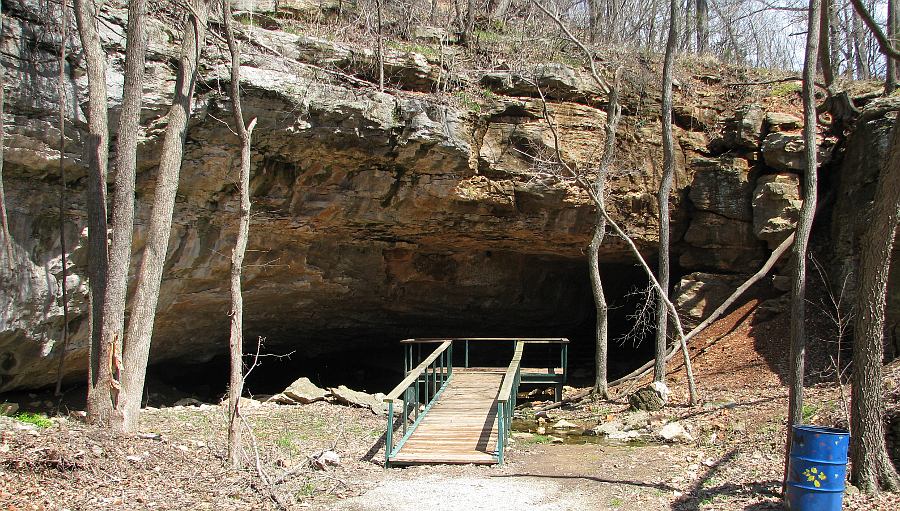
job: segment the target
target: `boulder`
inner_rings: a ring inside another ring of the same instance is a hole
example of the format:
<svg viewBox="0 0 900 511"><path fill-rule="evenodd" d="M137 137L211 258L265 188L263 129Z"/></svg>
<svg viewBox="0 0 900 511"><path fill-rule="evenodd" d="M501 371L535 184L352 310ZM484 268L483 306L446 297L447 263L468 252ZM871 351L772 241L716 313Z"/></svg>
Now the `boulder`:
<svg viewBox="0 0 900 511"><path fill-rule="evenodd" d="M801 129L802 125L802 120L794 115L778 112L767 112L765 118L765 125L769 131L780 131Z"/></svg>
<svg viewBox="0 0 900 511"><path fill-rule="evenodd" d="M557 99L594 102L605 95L589 74L582 70L558 63L549 63L535 66L530 74L504 70L490 72L483 75L480 81L482 85L494 91L506 95L539 97L536 84L548 99Z"/></svg>
<svg viewBox="0 0 900 511"><path fill-rule="evenodd" d="M767 242L768 246L773 249L791 234L794 230L799 217L799 211L802 205L800 191L799 176L788 172L761 176L757 181L752 200L754 234L760 239Z"/></svg>
<svg viewBox="0 0 900 511"><path fill-rule="evenodd" d="M754 104L750 104L736 110L735 114L732 118L725 120L722 139L727 148L741 149L754 151L759 148L765 114L761 106Z"/></svg>
<svg viewBox="0 0 900 511"><path fill-rule="evenodd" d="M558 430L571 429L576 429L581 427L577 424L573 423L564 419L562 419L555 423L551 427Z"/></svg>
<svg viewBox="0 0 900 511"><path fill-rule="evenodd" d="M616 433L623 431L624 427L623 423L619 421L611 421L600 424L589 430L591 435L602 436L610 436Z"/></svg>
<svg viewBox="0 0 900 511"><path fill-rule="evenodd" d="M328 394L326 390L320 388L314 384L306 377L301 377L296 380L290 385L279 395L282 399L274 399L280 403L285 399L298 404L307 404L324 400Z"/></svg>
<svg viewBox="0 0 900 511"><path fill-rule="evenodd" d="M12 402L4 402L0 404L0 416L13 416L19 409L19 404Z"/></svg>
<svg viewBox="0 0 900 511"><path fill-rule="evenodd" d="M665 405L665 401L658 391L650 386L646 386L632 393L628 398L631 408L635 410L652 411L656 411L662 409Z"/></svg>
<svg viewBox="0 0 900 511"><path fill-rule="evenodd" d="M384 401L385 395L381 393L370 394L365 392L353 390L343 385L335 388L329 388L330 395L333 401L338 403L356 407L367 408L371 410L376 414L383 415L387 413L387 407ZM402 405L394 404L394 415L402 414Z"/></svg>
<svg viewBox="0 0 900 511"><path fill-rule="evenodd" d="M750 170L748 160L741 158L724 156L719 158L706 158L702 157L694 158L689 164L694 171L694 175L689 191L689 197L696 208L700 210L712 212L725 217L738 220L749 221L753 218L750 205L752 188L749 178Z"/></svg>
<svg viewBox="0 0 900 511"><path fill-rule="evenodd" d="M763 140L761 148L764 161L770 167L779 171L802 171L804 167L804 145L801 133L771 132ZM819 147L817 155L817 162L820 166L830 159L831 147L819 140Z"/></svg>

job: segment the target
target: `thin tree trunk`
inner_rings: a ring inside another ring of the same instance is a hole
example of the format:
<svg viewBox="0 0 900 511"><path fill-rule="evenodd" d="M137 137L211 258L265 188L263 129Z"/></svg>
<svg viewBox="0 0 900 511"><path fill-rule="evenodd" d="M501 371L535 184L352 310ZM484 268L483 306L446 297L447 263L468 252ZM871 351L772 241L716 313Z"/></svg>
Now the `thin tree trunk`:
<svg viewBox="0 0 900 511"><path fill-rule="evenodd" d="M5 68L0 65L0 235L3 239L4 249L6 256L8 269L13 270L15 267L15 262L12 244L12 240L8 224L7 210L6 205L5 192L3 182L3 170L5 143L5 124L4 120L5 106ZM2 44L3 38L3 19L2 6L0 6L0 44Z"/></svg>
<svg viewBox="0 0 900 511"><path fill-rule="evenodd" d="M103 344L103 303L105 295L108 268L106 184L108 168L108 139L109 135L107 111L108 99L106 83L106 56L100 44L98 25L99 5L92 0L74 0L75 14L87 68L89 98L88 105L88 134L85 146L85 158L88 167L87 206L88 240L88 273L91 308L89 323L90 335L90 354L87 408L88 421L107 426L113 413L113 394L112 370L116 357L110 346Z"/></svg>
<svg viewBox="0 0 900 511"><path fill-rule="evenodd" d="M803 387L805 371L805 350L806 346L805 313L806 264L808 243L817 202L817 147L816 143L817 125L815 97L815 77L819 40L821 0L810 0L808 14L808 26L802 88L804 119L803 133L805 162L803 181L803 201L795 234L794 248L792 253L794 266L792 283L790 336L791 340L789 379L789 402L783 485L787 478L792 435L791 430L792 425L802 422Z"/></svg>
<svg viewBox="0 0 900 511"><path fill-rule="evenodd" d="M833 0L822 0L822 5L820 11L820 21L818 51L819 51L818 62L818 68L821 69L826 87L831 94L834 83L835 77L831 50L833 42L831 36L832 25L834 20L833 15Z"/></svg>
<svg viewBox="0 0 900 511"><path fill-rule="evenodd" d="M900 122L895 121L889 154L877 182L869 227L862 237L860 248L859 281L855 304L851 413L851 458L852 462L851 481L865 493L876 493L882 489L893 491L900 489L897 473L887 454L883 426L882 368L884 347L883 342L887 286L895 233L900 217Z"/></svg>
<svg viewBox="0 0 900 511"><path fill-rule="evenodd" d="M596 373L594 389L599 396L605 399L609 398L607 381L608 377L608 306L602 284L602 280L599 269L599 250L606 232L606 219L599 211L588 253L589 261L589 275L595 303L596 315ZM616 72L614 85L610 91L606 122L604 127L606 136L603 155L594 185L594 192L601 202L605 202L606 183L608 174L614 158L617 127L621 114L621 108L618 101L622 70L620 66Z"/></svg>
<svg viewBox="0 0 900 511"><path fill-rule="evenodd" d="M232 254L231 263L231 297L230 362L229 395L228 461L235 469L241 465L241 431L239 417L239 407L243 386L243 350L242 317L243 307L241 285L241 271L249 234L250 214L251 134L257 120L252 120L247 127L244 123L240 91L240 49L234 38L230 0L223 0L224 22L227 42L231 56L231 89L234 121L241 144L240 185L240 210L238 234Z"/></svg>
<svg viewBox="0 0 900 511"><path fill-rule="evenodd" d="M897 11L900 0L888 0L887 5L887 18L886 35L891 45L896 47L897 43L896 39L900 23L898 19L900 15ZM889 95L898 87L898 75L900 75L898 68L897 61L889 56L885 56L886 60L885 95Z"/></svg>
<svg viewBox="0 0 900 511"><path fill-rule="evenodd" d="M670 236L670 223L669 202L674 179L675 165L674 143L672 129L672 85L678 26L677 14L678 6L676 0L670 0L670 11L669 30L663 69L662 112L663 171L657 197L659 212L659 250L658 275L660 294L657 308L656 361L654 369L654 381L665 383L665 360L667 341L668 313L664 301L668 299L668 292L670 276L670 256L669 252Z"/></svg>
<svg viewBox="0 0 900 511"><path fill-rule="evenodd" d="M147 241L138 275L133 308L128 322L127 341L124 347L124 366L120 399L125 401L119 406L123 412L123 429L128 432L136 426L140 408L162 275L170 234L174 205L197 74L198 62L205 38L209 7L209 0L191 0L190 22L186 24L175 88L175 97L168 113L167 124L162 147L152 210L146 237Z"/></svg>
<svg viewBox="0 0 900 511"><path fill-rule="evenodd" d="M68 12L67 0L62 0L60 7L60 49L58 61L59 70L58 75L59 127L60 134L59 141L59 174L61 183L59 201L59 218L61 265L61 297L63 309L63 324L61 334L61 347L59 351L55 391L55 395L61 395L62 378L69 338L68 331L69 316L67 286L68 271L67 266L67 253L65 239L65 225L66 221L65 210L67 202L67 187L64 160L65 136L66 80L65 66L67 47Z"/></svg>
<svg viewBox="0 0 900 511"><path fill-rule="evenodd" d="M709 15L708 0L696 0L696 37L697 53L702 55L708 51L709 37Z"/></svg>
<svg viewBox="0 0 900 511"><path fill-rule="evenodd" d="M124 329L129 269L132 251L132 237L134 226L135 202L135 186L137 147L140 127L140 114L145 70L146 40L145 28L146 0L130 0L129 5L122 107L119 119L117 134L115 192L112 205L109 271L103 314L104 328L104 345L109 346L112 353L122 355L124 346ZM123 419L122 401L118 399L122 366L113 366L111 377L113 383L114 421L120 424ZM123 425L117 424L116 429L124 429Z"/></svg>
<svg viewBox="0 0 900 511"><path fill-rule="evenodd" d="M382 33L382 11L381 0L376 0L377 34L378 71L379 89L382 93L384 90L384 59Z"/></svg>
<svg viewBox="0 0 900 511"><path fill-rule="evenodd" d="M868 49L866 45L865 34L862 21L859 14L854 9L852 25L853 27L854 50L855 56L856 79L865 80L871 78L871 74L868 63L869 58L868 53Z"/></svg>
<svg viewBox="0 0 900 511"><path fill-rule="evenodd" d="M473 44L473 35L475 22L476 0L468 0L464 34L464 41L467 47L471 48Z"/></svg>

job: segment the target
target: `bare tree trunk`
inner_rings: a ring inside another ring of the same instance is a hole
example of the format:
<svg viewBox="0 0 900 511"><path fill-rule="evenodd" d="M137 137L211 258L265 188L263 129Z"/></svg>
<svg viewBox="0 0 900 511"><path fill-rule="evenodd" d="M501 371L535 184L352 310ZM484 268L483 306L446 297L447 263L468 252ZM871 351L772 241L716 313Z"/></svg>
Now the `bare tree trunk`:
<svg viewBox="0 0 900 511"><path fill-rule="evenodd" d="M138 275L133 307L128 325L127 342L124 347L124 366L120 398L124 401L120 407L123 412L123 429L128 432L136 426L141 403L162 273L170 235L173 211L189 118L197 75L197 66L205 37L209 8L209 0L191 0L190 22L186 24L175 88L175 96L169 111L160 159L153 205L146 237L147 241Z"/></svg>
<svg viewBox="0 0 900 511"><path fill-rule="evenodd" d="M5 68L0 65L0 235L3 239L4 249L6 255L8 268L11 270L15 268L15 262L12 244L12 240L8 224L7 210L3 182L3 171L5 140L5 123L3 118L5 110L5 96L4 92L5 80ZM2 32L3 21L2 6L0 6L0 44L3 40L3 30Z"/></svg>
<svg viewBox="0 0 900 511"><path fill-rule="evenodd" d="M702 55L708 51L709 37L709 15L708 0L696 0L696 44L697 53Z"/></svg>
<svg viewBox="0 0 900 511"><path fill-rule="evenodd" d="M859 14L854 9L853 16L853 32L856 75L856 79L865 80L871 78L871 72L868 63L869 58L868 49L866 45L865 34Z"/></svg>
<svg viewBox="0 0 900 511"><path fill-rule="evenodd" d="M659 212L659 250L658 275L660 294L657 308L656 361L654 369L654 381L665 382L665 361L667 341L668 313L664 302L668 297L670 274L670 256L669 252L670 236L670 223L669 202L674 179L675 165L674 143L672 129L672 85L678 26L677 14L678 6L676 0L670 0L670 11L669 30L663 69L662 112L663 170L657 197Z"/></svg>
<svg viewBox="0 0 900 511"><path fill-rule="evenodd" d="M91 306L89 323L90 331L90 354L87 410L88 420L96 424L108 425L113 411L113 392L112 369L117 358L110 346L103 344L103 303L105 295L108 268L106 184L108 168L108 139L109 135L107 111L108 100L106 84L106 56L101 46L97 24L100 6L92 0L75 0L74 4L77 23L86 62L89 94L88 109L88 133L85 158L88 168L87 206L88 240L88 274Z"/></svg>
<svg viewBox="0 0 900 511"><path fill-rule="evenodd" d="M835 77L832 56L832 44L831 31L834 20L833 15L833 0L822 0L822 5L820 11L820 21L818 51L819 52L817 68L821 69L826 87L831 95Z"/></svg>
<svg viewBox="0 0 900 511"><path fill-rule="evenodd" d="M227 42L231 56L231 89L234 121L241 144L240 185L240 213L238 234L232 254L231 281L230 285L232 302L230 338L230 362L229 397L228 460L235 469L241 465L241 431L239 417L239 407L243 386L243 350L242 317L243 307L241 287L241 274L243 261L249 234L250 214L251 134L257 120L253 120L246 127L243 118L240 90L240 50L234 38L230 0L223 0L224 22Z"/></svg>
<svg viewBox="0 0 900 511"><path fill-rule="evenodd" d="M509 8L512 0L497 0L494 4L489 17L493 20L501 21L504 19Z"/></svg>
<svg viewBox="0 0 900 511"><path fill-rule="evenodd" d="M882 489L893 491L900 489L897 473L887 454L883 426L882 367L884 351L883 341L888 277L896 228L900 219L900 122L895 121L889 155L878 178L869 227L862 237L860 249L859 280L855 304L851 413L852 434L851 438L852 482L866 493L876 493Z"/></svg>
<svg viewBox="0 0 900 511"><path fill-rule="evenodd" d="M384 90L384 59L382 33L382 11L381 0L376 0L377 35L378 70L379 89L382 93Z"/></svg>
<svg viewBox="0 0 900 511"><path fill-rule="evenodd" d="M900 29L900 13L897 12L899 6L900 0L888 0L887 5L887 14L886 35L891 45L897 47L897 34ZM885 95L889 95L898 87L898 78L900 74L896 60L889 56L885 56L886 60Z"/></svg>
<svg viewBox="0 0 900 511"><path fill-rule="evenodd" d="M803 201L795 234L794 250L792 254L794 263L791 299L791 339L789 381L789 403L783 485L787 478L792 435L791 430L792 425L800 423L802 419L803 389L805 370L805 349L806 345L805 314L806 261L808 244L817 202L817 147L816 143L817 123L815 97L815 74L819 40L821 0L810 0L808 14L808 26L802 89L804 116L803 136L805 161L803 187Z"/></svg>
<svg viewBox="0 0 900 511"><path fill-rule="evenodd" d="M61 335L62 346L59 351L55 391L55 395L61 395L62 376L69 339L68 331L69 315L67 285L67 253L65 239L65 208L67 204L67 187L64 160L65 137L66 79L65 67L67 47L68 11L67 0L62 0L60 7L60 50L58 60L59 71L58 75L59 127L59 172L61 185L59 200L59 219L61 263L61 297L63 309L63 323ZM2 21L0 21L0 30L2 30Z"/></svg>
<svg viewBox="0 0 900 511"><path fill-rule="evenodd" d="M476 0L468 0L467 10L465 23L464 36L464 41L467 47L471 48L473 44L473 35L475 22Z"/></svg>
<svg viewBox="0 0 900 511"><path fill-rule="evenodd" d="M103 344L110 347L112 353L122 355L124 346L124 329L129 269L132 250L132 237L134 226L136 161L145 65L146 43L145 24L146 0L130 0L129 5L122 107L119 119L117 134L115 192L112 205L109 271L103 314L104 328ZM124 412L118 394L122 377L122 366L118 365L113 367L111 378L113 385L114 420L116 429L123 429L122 421Z"/></svg>
<svg viewBox="0 0 900 511"><path fill-rule="evenodd" d="M599 211L588 251L590 280L595 303L596 315L596 373L594 389L595 393L605 399L609 398L607 381L608 377L608 306L603 288L599 267L599 250L606 232L606 219ZM606 136L603 155L593 187L595 195L601 202L605 202L606 184L608 174L614 158L617 127L621 114L621 108L618 101L622 70L621 66L616 70L615 82L610 92L607 110L607 119L604 127Z"/></svg>

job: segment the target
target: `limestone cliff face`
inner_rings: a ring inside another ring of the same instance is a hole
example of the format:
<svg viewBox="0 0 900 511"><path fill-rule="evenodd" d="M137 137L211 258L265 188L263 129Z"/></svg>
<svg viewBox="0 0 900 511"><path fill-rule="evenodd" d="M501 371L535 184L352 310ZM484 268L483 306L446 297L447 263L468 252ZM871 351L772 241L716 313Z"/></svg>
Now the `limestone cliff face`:
<svg viewBox="0 0 900 511"><path fill-rule="evenodd" d="M534 171L554 145L541 103L524 84L538 81L552 99L548 109L560 129L563 157L583 167L596 160L603 137L603 98L579 70L556 64L541 65L526 74L509 71L453 75L425 55L393 51L386 56L392 91L383 94L359 79L371 71L372 54L349 46L279 31L253 27L242 69L246 116L259 119L253 138L253 214L244 279L247 336L265 336L269 346L291 346L306 356L409 335L505 334L514 335L556 334L583 322L593 312L585 290L583 257L594 215L586 196L574 186ZM7 82L5 183L16 258L0 263L0 390L46 385L53 380L62 322L61 287L69 289L72 333L65 371L71 379L84 374L87 351L83 144L86 81L76 38L68 64L66 145L62 156L58 150L55 38L50 19L30 0L7 1L1 56ZM764 102L746 106L687 73L676 111L680 148L673 216L674 247L684 270L742 274L764 259L770 246L791 227L798 204L792 159L801 150L787 142L799 125ZM205 65L190 126L153 343L152 360L203 360L227 350L229 256L236 227L237 139L222 121L230 118L226 82L229 76L217 41L211 38L204 54ZM657 228L655 198L661 159L658 116L652 113L654 99L629 91L610 195L611 209L648 255L654 254ZM151 23L143 117L145 136L140 148L133 274L139 265L160 143L174 81L169 62L177 52L178 30L156 19ZM114 122L121 96L125 11L115 6L104 11L100 27L109 58L110 113ZM67 174L66 226L69 280L61 283L58 214L60 157ZM608 236L600 255L605 263L631 261L621 241ZM449 80L464 91L482 90L476 102L469 93L431 94ZM704 311L704 296L693 296L688 310Z"/></svg>

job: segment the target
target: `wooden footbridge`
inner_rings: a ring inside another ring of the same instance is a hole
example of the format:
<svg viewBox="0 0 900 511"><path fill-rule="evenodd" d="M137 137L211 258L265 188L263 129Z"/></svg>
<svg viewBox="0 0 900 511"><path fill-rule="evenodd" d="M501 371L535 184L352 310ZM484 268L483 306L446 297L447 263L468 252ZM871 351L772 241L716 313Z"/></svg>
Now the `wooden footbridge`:
<svg viewBox="0 0 900 511"><path fill-rule="evenodd" d="M417 464L502 464L510 430L520 383L554 385L559 400L566 377L568 338L469 338L435 339L404 339L404 380L384 398L388 409L385 454L385 466ZM510 362L506 367L469 367L470 344L485 349L490 345L502 351L509 350ZM536 355L552 355L547 366L540 369L522 368L525 351L534 351ZM461 345L463 350L462 365L454 364L454 345ZM395 433L400 435L399 442L394 442ZM429 354L427 348L437 345Z"/></svg>

